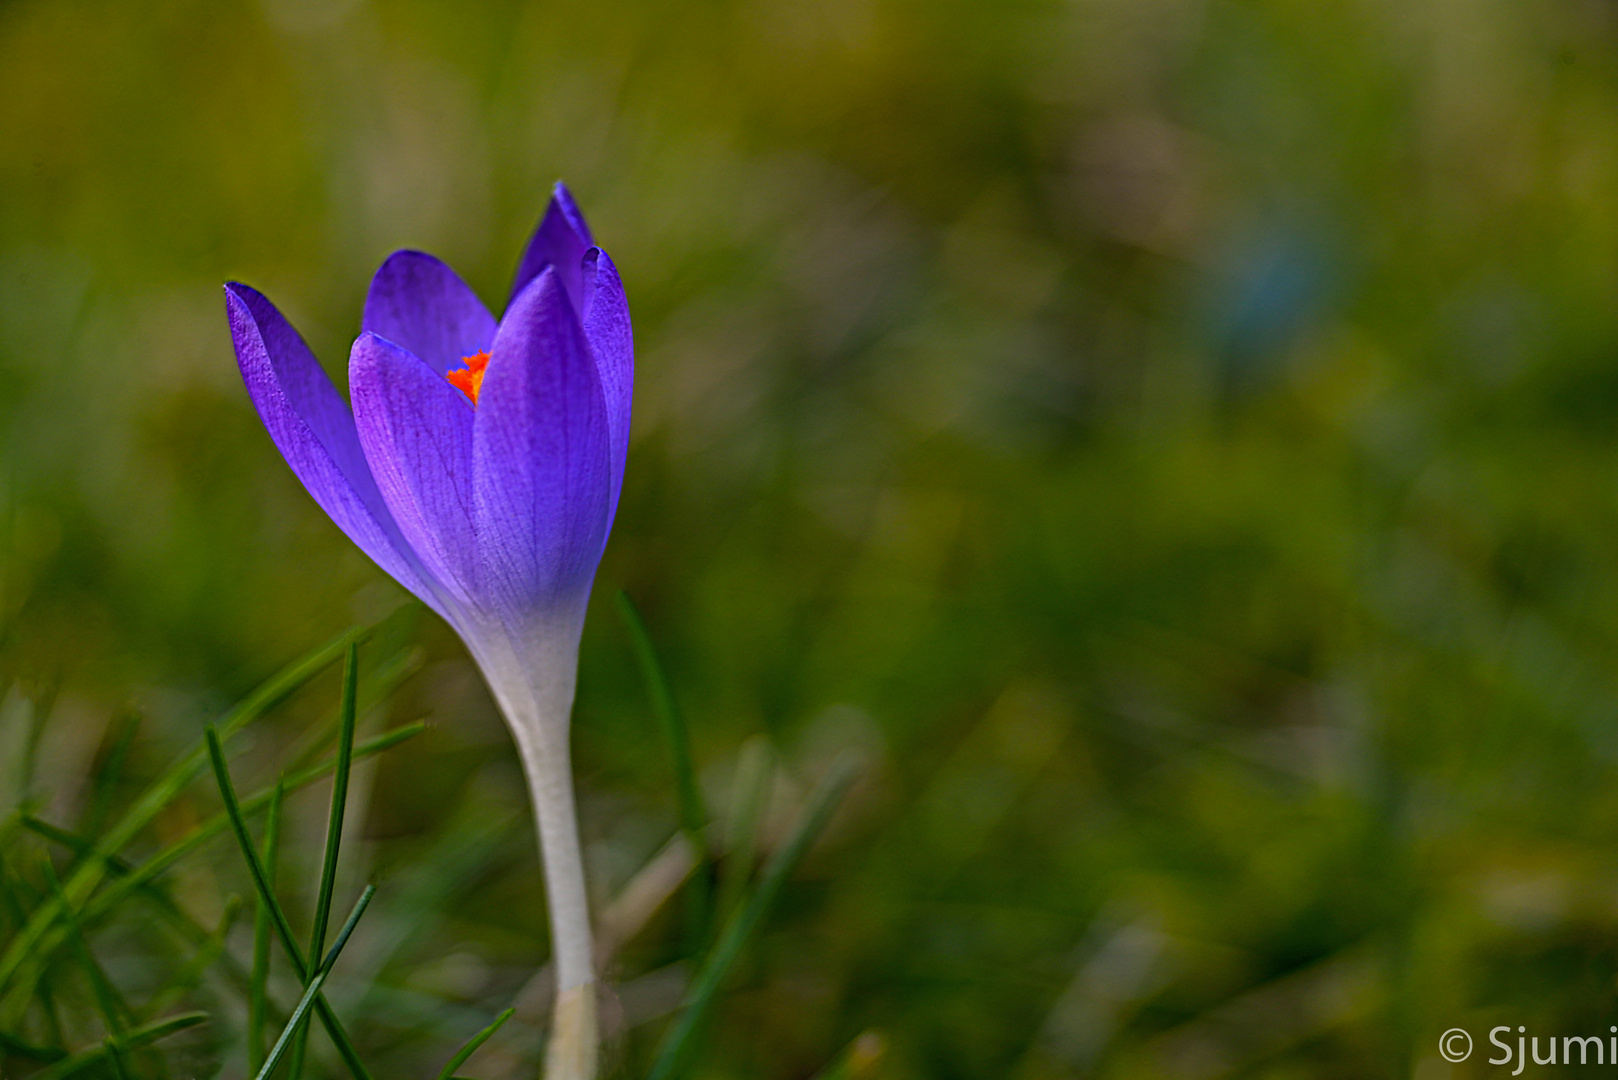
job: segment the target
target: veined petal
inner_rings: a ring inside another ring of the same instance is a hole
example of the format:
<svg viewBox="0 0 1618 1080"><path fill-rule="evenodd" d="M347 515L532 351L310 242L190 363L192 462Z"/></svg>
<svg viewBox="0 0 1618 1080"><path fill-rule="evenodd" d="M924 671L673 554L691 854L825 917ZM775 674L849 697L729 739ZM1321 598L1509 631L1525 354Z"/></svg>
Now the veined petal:
<svg viewBox="0 0 1618 1080"><path fill-rule="evenodd" d="M565 185L558 181L546 211L528 245L520 262L512 290L507 315L525 289L548 265L556 269L575 313L583 310L583 295L581 260L593 241L588 225Z"/></svg>
<svg viewBox="0 0 1618 1080"><path fill-rule="evenodd" d="M591 248L583 257L583 330L594 354L607 412L611 458L611 492L608 521L609 527L615 513L621 488L629 437L633 389L633 338L628 305L620 278L610 257L599 248Z"/></svg>
<svg viewBox="0 0 1618 1080"><path fill-rule="evenodd" d="M555 270L546 269L516 298L500 327L480 395L473 435L475 528L483 561L480 592L508 623L527 620L535 611L557 603L575 602L588 590L606 541L611 484L608 414L595 362Z"/></svg>
<svg viewBox="0 0 1618 1080"><path fill-rule="evenodd" d="M349 381L358 438L382 496L401 532L431 573L446 585L461 605L473 608L477 577L477 547L472 522L472 442L474 411L468 399L424 360L374 333L366 332L352 346Z"/></svg>
<svg viewBox="0 0 1618 1080"><path fill-rule="evenodd" d="M442 615L445 610L390 515L366 463L351 413L300 336L268 299L248 286L232 283L226 286L228 316L239 364L250 397L276 447L319 506L360 549L402 585Z"/></svg>
<svg viewBox="0 0 1618 1080"><path fill-rule="evenodd" d="M372 280L365 305L361 328L395 343L421 359L441 375L460 364L461 359L492 348L497 322L472 290L445 262L420 251L403 250L394 253L383 263Z"/></svg>

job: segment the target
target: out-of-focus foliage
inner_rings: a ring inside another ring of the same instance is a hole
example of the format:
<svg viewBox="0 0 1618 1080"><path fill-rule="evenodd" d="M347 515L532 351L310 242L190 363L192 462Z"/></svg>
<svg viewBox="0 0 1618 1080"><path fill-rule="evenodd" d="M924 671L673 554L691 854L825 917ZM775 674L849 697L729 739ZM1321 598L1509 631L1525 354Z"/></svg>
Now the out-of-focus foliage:
<svg viewBox="0 0 1618 1080"><path fill-rule="evenodd" d="M93 761L109 753L127 704L144 713L127 769L150 775L196 739L198 724L294 654L406 601L320 514L279 459L249 407L230 354L219 283L240 278L276 299L340 380L369 273L392 248L418 246L447 258L496 306L555 177L569 181L624 275L636 321L640 372L628 479L598 593L628 588L666 653L713 806L726 806L738 746L766 732L784 768L774 835L836 749L860 747L869 772L733 983L700 1056L702 1077L807 1077L867 1029L885 1077L1429 1076L1446 1027L1599 1034L1618 1010L1618 8L1602 0L1320 0L753 0L580 4L12 0L0 5L0 672L0 763L19 761L38 708L42 817L81 821ZM385 622L390 647L419 649L420 670L361 733L429 714L436 729L355 772L352 854L382 885L355 950L376 960L338 1004L389 1075L422 1076L509 1002L545 955L543 901L519 771L485 693L451 633L408 605ZM676 830L675 790L623 628L599 601L587 631L575 740L592 874L605 900ZM688 974L685 924L672 912L635 939L618 964L618 1062L641 1071ZM336 698L331 685L280 712L239 766L257 784ZM175 896L209 927L244 881L228 853L177 869ZM284 879L314 886L324 794L289 801ZM529 1069L536 1021L519 1015L467 1068L484 1077Z"/></svg>

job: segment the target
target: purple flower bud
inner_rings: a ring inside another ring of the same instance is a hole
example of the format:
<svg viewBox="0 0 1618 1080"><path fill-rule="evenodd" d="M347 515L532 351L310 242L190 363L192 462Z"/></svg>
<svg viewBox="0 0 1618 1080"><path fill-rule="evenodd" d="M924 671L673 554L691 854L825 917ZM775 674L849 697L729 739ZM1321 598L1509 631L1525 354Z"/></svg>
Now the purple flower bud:
<svg viewBox="0 0 1618 1080"><path fill-rule="evenodd" d="M398 251L383 264L372 282L350 364L351 413L299 335L265 297L243 284L226 285L231 330L247 389L277 448L323 510L383 569L453 624L477 653L475 638L503 633L521 640L538 621L553 627L564 614L578 622L617 507L628 441L634 354L627 303L614 265L597 246L566 189L560 185L521 262L509 308L497 323L470 288L445 264L424 252Z"/></svg>

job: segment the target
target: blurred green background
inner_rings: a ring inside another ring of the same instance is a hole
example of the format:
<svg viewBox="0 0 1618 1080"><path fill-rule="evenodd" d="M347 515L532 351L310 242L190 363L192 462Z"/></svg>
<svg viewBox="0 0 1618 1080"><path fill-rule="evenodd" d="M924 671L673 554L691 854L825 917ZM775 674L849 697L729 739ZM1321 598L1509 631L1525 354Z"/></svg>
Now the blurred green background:
<svg viewBox="0 0 1618 1080"><path fill-rule="evenodd" d="M364 662L408 654L415 672L365 730L428 716L434 728L360 774L349 874L382 883L340 1004L383 1075L423 1076L513 997L546 954L543 902L523 789L508 740L462 647L326 521L275 452L240 387L219 285L253 283L286 310L340 383L369 275L391 249L431 249L497 304L556 177L568 181L624 275L637 327L635 426L624 496L586 633L575 740L593 888L608 898L674 831L674 785L612 593L636 596L668 662L709 794L723 808L738 746L762 732L781 763L780 817L840 747L857 747L868 770L725 998L697 1076L807 1078L862 1030L886 1040L879 1077L1445 1077L1437 1035L1466 1026L1481 1049L1455 1076L1483 1075L1488 1027L1599 1034L1618 1018L1618 7L1605 0L1320 0L636 0L612 4L4 0L0 12L0 733L8 809L28 786L52 821L82 818L85 780L129 706L141 711L130 774L152 775L258 679L351 623L385 620ZM674 909L640 934L612 972L620 1004L612 1060L638 1076L690 970ZM268 720L236 767L256 784L337 698L332 675ZM239 997L216 979L194 994L220 1017L191 1047L196 1074L241 1075ZM179 901L208 925L245 881L224 843L170 877ZM467 1068L493 1080L531 1075L538 1021L520 1021ZM319 789L291 804L290 881L310 881L323 828ZM142 979L133 944L104 940L113 978ZM34 779L14 776L24 728L43 717ZM166 830L218 805L201 784Z"/></svg>

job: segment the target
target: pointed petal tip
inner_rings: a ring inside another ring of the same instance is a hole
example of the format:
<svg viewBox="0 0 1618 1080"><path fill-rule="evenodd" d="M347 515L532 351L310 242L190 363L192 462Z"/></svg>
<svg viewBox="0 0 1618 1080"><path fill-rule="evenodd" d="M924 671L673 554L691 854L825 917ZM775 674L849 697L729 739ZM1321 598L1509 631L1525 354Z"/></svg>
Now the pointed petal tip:
<svg viewBox="0 0 1618 1080"><path fill-rule="evenodd" d="M263 300L267 299L261 291L254 287L241 282L232 280L225 282L223 287L227 295L245 300L252 299Z"/></svg>
<svg viewBox="0 0 1618 1080"><path fill-rule="evenodd" d="M563 284L573 298L575 308L581 306L581 263L585 252L593 243L589 226L565 185L559 181L553 189L553 194L521 258L510 295L508 307L541 270L547 265L556 267L561 274Z"/></svg>
<svg viewBox="0 0 1618 1080"><path fill-rule="evenodd" d="M227 308L236 305L246 306L252 298L262 298L262 294L251 287L235 281L230 281L225 283L223 287L227 302Z"/></svg>
<svg viewBox="0 0 1618 1080"><path fill-rule="evenodd" d="M625 305L625 314L627 318L627 303L621 295L623 291L622 280L614 261L601 246L591 246L581 259L581 274L584 287L584 300L580 317L587 318L594 301L596 286L603 281L610 281L618 294L618 302Z"/></svg>
<svg viewBox="0 0 1618 1080"><path fill-rule="evenodd" d="M248 327L240 325L243 319L256 334L277 333L271 326L286 323L286 331L296 336L295 331L274 303L260 291L243 283L231 281L224 284L227 313L234 332Z"/></svg>
<svg viewBox="0 0 1618 1080"><path fill-rule="evenodd" d="M561 213L567 222L585 246L591 245L593 241L590 229L581 210L567 185L559 178L553 186L552 203Z"/></svg>
<svg viewBox="0 0 1618 1080"><path fill-rule="evenodd" d="M266 318L272 322L279 313L270 300L257 290L237 282L227 282L224 286L227 318L239 364L250 363L250 354L257 349L268 350L268 345L263 341Z"/></svg>

